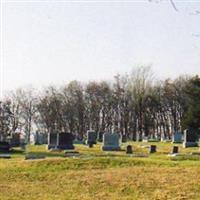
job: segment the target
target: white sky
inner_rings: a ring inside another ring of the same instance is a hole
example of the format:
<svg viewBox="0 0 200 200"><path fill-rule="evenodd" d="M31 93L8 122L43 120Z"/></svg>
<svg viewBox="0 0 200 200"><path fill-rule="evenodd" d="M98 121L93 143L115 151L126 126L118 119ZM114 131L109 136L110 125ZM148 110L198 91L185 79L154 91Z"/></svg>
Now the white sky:
<svg viewBox="0 0 200 200"><path fill-rule="evenodd" d="M2 34L1 47L1 78L1 86L3 90L12 89L30 84L36 87L52 84L61 84L75 79L81 81L112 79L116 73L123 73L130 72L134 66L152 64L152 68L155 74L159 78L165 78L169 77L174 78L181 74L200 74L200 15L192 15L196 10L200 10L200 1L189 1L174 0L180 12L176 12L168 1L164 1L160 3L149 3L148 0L106 1L81 0L77 1L64 1L54 0L48 1L12 0L2 0L1 27Z"/></svg>

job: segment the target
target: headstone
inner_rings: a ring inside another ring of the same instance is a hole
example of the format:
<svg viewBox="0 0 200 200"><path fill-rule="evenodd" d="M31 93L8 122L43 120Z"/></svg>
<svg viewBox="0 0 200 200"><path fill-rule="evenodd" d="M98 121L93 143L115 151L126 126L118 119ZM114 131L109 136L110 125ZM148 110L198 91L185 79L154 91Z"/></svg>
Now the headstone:
<svg viewBox="0 0 200 200"><path fill-rule="evenodd" d="M98 134L97 138L98 142L102 142L103 140L103 136L104 132L100 132L102 131L98 132Z"/></svg>
<svg viewBox="0 0 200 200"><path fill-rule="evenodd" d="M174 154L177 154L178 152L178 146L173 146L172 148L172 152L170 153Z"/></svg>
<svg viewBox="0 0 200 200"><path fill-rule="evenodd" d="M88 146L90 148L94 147L93 146L93 143L89 143Z"/></svg>
<svg viewBox="0 0 200 200"><path fill-rule="evenodd" d="M9 154L4 154L0 153L0 158L6 159L10 159L11 157L11 155Z"/></svg>
<svg viewBox="0 0 200 200"><path fill-rule="evenodd" d="M130 146L129 144L126 148L126 154L132 154L133 152L131 144Z"/></svg>
<svg viewBox="0 0 200 200"><path fill-rule="evenodd" d="M8 142L2 141L0 143L0 152L9 152L10 150L10 146Z"/></svg>
<svg viewBox="0 0 200 200"><path fill-rule="evenodd" d="M64 157L79 157L80 155L81 154L77 151L72 151L66 150L68 151L64 151Z"/></svg>
<svg viewBox="0 0 200 200"><path fill-rule="evenodd" d="M184 131L184 139L183 146L184 148L191 147L198 147L198 141L197 143L198 139L198 136L196 131L195 130L187 129L185 130Z"/></svg>
<svg viewBox="0 0 200 200"><path fill-rule="evenodd" d="M181 132L176 132L176 133L172 135L172 143L182 143L182 136L183 136Z"/></svg>
<svg viewBox="0 0 200 200"><path fill-rule="evenodd" d="M14 133L11 138L10 137L9 143L11 147L19 147L20 145L20 133Z"/></svg>
<svg viewBox="0 0 200 200"><path fill-rule="evenodd" d="M74 149L73 143L74 137L72 133L62 132L60 134L59 132L58 140L58 144L57 148L60 149Z"/></svg>
<svg viewBox="0 0 200 200"><path fill-rule="evenodd" d="M155 153L156 151L156 145L150 145L149 152L150 153Z"/></svg>
<svg viewBox="0 0 200 200"><path fill-rule="evenodd" d="M46 133L42 133L36 132L34 135L34 144L37 145L41 145L49 143L48 142L48 135Z"/></svg>
<svg viewBox="0 0 200 200"><path fill-rule="evenodd" d="M166 138L164 134L161 134L161 142L167 141L166 140Z"/></svg>
<svg viewBox="0 0 200 200"><path fill-rule="evenodd" d="M138 133L136 135L136 141L138 142L142 141L142 134Z"/></svg>
<svg viewBox="0 0 200 200"><path fill-rule="evenodd" d="M102 150L105 151L115 151L120 150L120 146L119 141L120 137L119 134L114 134L116 133L111 134L109 133L105 133L103 136L103 143Z"/></svg>
<svg viewBox="0 0 200 200"><path fill-rule="evenodd" d="M97 133L96 132L92 130L88 130L87 133L87 139L86 144L88 145L92 144L96 144L97 142Z"/></svg>
<svg viewBox="0 0 200 200"><path fill-rule="evenodd" d="M58 133L54 133L50 132L49 134L48 132L48 142L47 147L48 151L49 149L53 149L57 148L58 142Z"/></svg>
<svg viewBox="0 0 200 200"><path fill-rule="evenodd" d="M45 155L37 154L26 154L25 156L25 160L29 160L40 159L45 159Z"/></svg>
<svg viewBox="0 0 200 200"><path fill-rule="evenodd" d="M142 142L148 142L149 140L148 136L144 136L142 140Z"/></svg>
<svg viewBox="0 0 200 200"><path fill-rule="evenodd" d="M84 143L83 140L77 138L73 140L73 144L83 144Z"/></svg>
<svg viewBox="0 0 200 200"><path fill-rule="evenodd" d="M127 141L127 134L123 134L121 135L122 143L126 143Z"/></svg>

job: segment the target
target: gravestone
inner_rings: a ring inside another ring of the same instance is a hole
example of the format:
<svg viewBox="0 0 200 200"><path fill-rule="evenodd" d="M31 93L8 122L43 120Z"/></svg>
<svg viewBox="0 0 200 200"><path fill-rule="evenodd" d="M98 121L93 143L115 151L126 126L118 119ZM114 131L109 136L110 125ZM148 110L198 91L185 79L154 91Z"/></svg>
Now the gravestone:
<svg viewBox="0 0 200 200"><path fill-rule="evenodd" d="M84 144L83 140L79 139L80 138L76 138L73 140L73 144Z"/></svg>
<svg viewBox="0 0 200 200"><path fill-rule="evenodd" d="M26 154L25 156L25 160L29 160L40 159L45 159L45 155L39 154Z"/></svg>
<svg viewBox="0 0 200 200"><path fill-rule="evenodd" d="M48 142L47 147L48 151L50 149L56 149L58 145L58 133L56 133L50 132L52 133L48 133Z"/></svg>
<svg viewBox="0 0 200 200"><path fill-rule="evenodd" d="M93 146L93 143L89 143L88 146L90 148L94 147Z"/></svg>
<svg viewBox="0 0 200 200"><path fill-rule="evenodd" d="M122 134L121 137L122 143L126 143L127 141L127 134Z"/></svg>
<svg viewBox="0 0 200 200"><path fill-rule="evenodd" d="M173 146L172 148L172 152L170 153L174 154L177 154L178 152L178 146Z"/></svg>
<svg viewBox="0 0 200 200"><path fill-rule="evenodd" d="M142 141L142 134L138 133L136 133L136 141L138 142Z"/></svg>
<svg viewBox="0 0 200 200"><path fill-rule="evenodd" d="M126 150L126 154L132 154L133 153L132 146L131 145L127 145Z"/></svg>
<svg viewBox="0 0 200 200"><path fill-rule="evenodd" d="M198 139L198 136L196 131L195 130L187 129L185 130L184 131L184 139L183 146L184 148L191 147L198 147L198 141L197 143Z"/></svg>
<svg viewBox="0 0 200 200"><path fill-rule="evenodd" d="M34 144L37 145L47 144L48 142L48 135L46 133L42 133L36 132L34 135Z"/></svg>
<svg viewBox="0 0 200 200"><path fill-rule="evenodd" d="M10 146L8 142L2 141L0 143L0 152L9 152L10 150Z"/></svg>
<svg viewBox="0 0 200 200"><path fill-rule="evenodd" d="M58 149L62 150L67 149L74 149L73 142L74 138L73 134L64 132L59 132L61 133L49 133L48 136L48 144L47 146L48 150L51 149Z"/></svg>
<svg viewBox="0 0 200 200"><path fill-rule="evenodd" d="M149 140L148 136L144 136L142 140L142 142L148 142Z"/></svg>
<svg viewBox="0 0 200 200"><path fill-rule="evenodd" d="M156 145L150 145L149 152L150 153L155 153L156 151Z"/></svg>
<svg viewBox="0 0 200 200"><path fill-rule="evenodd" d="M172 143L182 143L182 133L180 132L176 132L176 133L172 135Z"/></svg>
<svg viewBox="0 0 200 200"><path fill-rule="evenodd" d="M102 150L105 151L115 151L120 150L120 146L119 142L120 138L119 134L114 134L116 133L111 134L109 133L105 133L103 136L103 143Z"/></svg>
<svg viewBox="0 0 200 200"><path fill-rule="evenodd" d="M88 145L92 144L96 144L97 142L97 133L96 132L92 130L88 130L87 133L87 139L86 144Z"/></svg>
<svg viewBox="0 0 200 200"><path fill-rule="evenodd" d="M11 138L10 137L9 143L11 147L19 147L20 145L20 133L14 133Z"/></svg>
<svg viewBox="0 0 200 200"><path fill-rule="evenodd" d="M58 134L58 144L57 148L60 149L74 149L73 143L74 137L72 133L62 132Z"/></svg>
<svg viewBox="0 0 200 200"><path fill-rule="evenodd" d="M98 142L102 142L103 140L103 136L104 132L100 132L102 131L98 132L98 134L97 138Z"/></svg>
<svg viewBox="0 0 200 200"><path fill-rule="evenodd" d="M160 138L161 142L163 142L167 140L166 136L162 133L161 136L161 140Z"/></svg>

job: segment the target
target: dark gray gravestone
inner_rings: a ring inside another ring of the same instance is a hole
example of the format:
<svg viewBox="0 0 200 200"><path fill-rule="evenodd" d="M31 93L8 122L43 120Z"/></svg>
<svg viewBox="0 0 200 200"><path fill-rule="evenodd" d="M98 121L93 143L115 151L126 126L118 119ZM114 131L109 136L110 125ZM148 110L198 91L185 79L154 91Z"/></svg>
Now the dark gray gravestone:
<svg viewBox="0 0 200 200"><path fill-rule="evenodd" d="M176 133L172 135L172 143L182 143L182 140L183 136L181 132L176 132Z"/></svg>
<svg viewBox="0 0 200 200"><path fill-rule="evenodd" d="M48 151L49 149L53 149L57 148L58 142L58 133L48 133L48 142L47 147Z"/></svg>
<svg viewBox="0 0 200 200"><path fill-rule="evenodd" d="M98 142L102 142L103 140L103 136L104 132L100 132L102 131L98 132L98 134L97 138Z"/></svg>
<svg viewBox="0 0 200 200"><path fill-rule="evenodd" d="M97 133L96 132L92 130L88 130L87 133L87 139L86 144L88 145L92 144L96 144L97 142Z"/></svg>
<svg viewBox="0 0 200 200"><path fill-rule="evenodd" d="M93 146L93 143L89 143L88 146L90 148L94 147Z"/></svg>
<svg viewBox="0 0 200 200"><path fill-rule="evenodd" d="M20 133L14 133L11 138L10 137L9 143L11 147L20 147Z"/></svg>
<svg viewBox="0 0 200 200"><path fill-rule="evenodd" d="M2 141L0 143L0 152L1 152L5 153L10 151L10 146L8 142Z"/></svg>
<svg viewBox="0 0 200 200"><path fill-rule="evenodd" d="M123 134L121 135L122 143L126 143L127 141L127 134Z"/></svg>
<svg viewBox="0 0 200 200"><path fill-rule="evenodd" d="M106 133L103 136L103 143L102 150L105 151L115 151L120 150L120 146L119 142L120 136L119 134L112 133L114 134Z"/></svg>
<svg viewBox="0 0 200 200"><path fill-rule="evenodd" d="M155 153L156 151L156 145L150 145L149 152L150 153Z"/></svg>
<svg viewBox="0 0 200 200"><path fill-rule="evenodd" d="M172 148L172 152L170 153L174 154L177 154L178 152L178 146L173 146Z"/></svg>
<svg viewBox="0 0 200 200"><path fill-rule="evenodd" d="M74 137L72 133L62 132L60 134L59 132L58 143L58 147L56 148L61 149L74 149L73 143Z"/></svg>
<svg viewBox="0 0 200 200"><path fill-rule="evenodd" d="M189 129L185 129L187 130L184 130L184 139L183 146L184 148L191 147L198 147L198 138L197 131Z"/></svg>
<svg viewBox="0 0 200 200"><path fill-rule="evenodd" d="M126 154L132 154L133 152L131 144L130 146L129 144L126 148Z"/></svg>

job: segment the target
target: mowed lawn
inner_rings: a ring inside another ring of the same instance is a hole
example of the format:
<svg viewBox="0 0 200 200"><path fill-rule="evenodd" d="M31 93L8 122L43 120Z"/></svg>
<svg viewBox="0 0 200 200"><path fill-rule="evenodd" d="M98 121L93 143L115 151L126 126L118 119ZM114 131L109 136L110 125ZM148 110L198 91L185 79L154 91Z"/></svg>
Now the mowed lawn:
<svg viewBox="0 0 200 200"><path fill-rule="evenodd" d="M158 152L154 154L149 155L146 147L150 143L128 143L132 145L136 156L126 155L125 151L115 152L102 152L99 144L90 149L86 146L82 145L77 145L75 150L80 152L80 157L63 158L64 152L47 152L44 146L29 146L27 151L32 154L42 154L46 155L46 159L30 160L24 160L24 154L17 149L12 154L12 159L0 159L0 200L13 200L17 199L22 200L38 199L45 200L51 199L64 200L123 200L144 199L148 200L155 199L174 199L178 200L185 199L200 199L200 159L199 148L192 148L184 149L179 145L179 150L182 155L175 157L169 157L168 154L171 151L172 143L154 143L157 147ZM191 152L196 152L196 155L190 155ZM140 154L145 157L135 157ZM125 149L125 144L121 149Z"/></svg>

